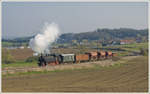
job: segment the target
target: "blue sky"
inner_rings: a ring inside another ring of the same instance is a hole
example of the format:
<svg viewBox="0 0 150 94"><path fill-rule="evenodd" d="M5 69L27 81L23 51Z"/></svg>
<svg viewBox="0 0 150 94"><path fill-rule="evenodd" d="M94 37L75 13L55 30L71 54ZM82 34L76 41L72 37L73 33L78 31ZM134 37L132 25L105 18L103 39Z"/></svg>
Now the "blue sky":
<svg viewBox="0 0 150 94"><path fill-rule="evenodd" d="M47 2L3 2L2 5L2 37L5 38L11 38L29 36L39 33L43 26L45 22L51 23L54 22L59 25L62 34L63 33L73 32L75 33L92 31L98 28L126 28L143 29L148 28L148 3L144 2L129 2L123 3L111 2L103 3L105 2L93 3L71 3L61 2L57 3Z"/></svg>

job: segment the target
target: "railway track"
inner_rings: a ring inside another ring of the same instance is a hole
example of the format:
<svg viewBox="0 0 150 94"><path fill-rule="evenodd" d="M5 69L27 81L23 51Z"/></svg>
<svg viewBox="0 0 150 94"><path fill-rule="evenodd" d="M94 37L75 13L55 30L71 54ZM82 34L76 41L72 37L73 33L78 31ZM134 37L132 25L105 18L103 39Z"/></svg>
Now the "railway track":
<svg viewBox="0 0 150 94"><path fill-rule="evenodd" d="M94 64L98 64L102 66L109 66L114 64L118 62L111 60L113 59L108 59L106 60L98 61L88 62L73 64L63 64L52 66L40 67L36 66L38 67L7 67L2 69L2 73L3 75L10 74L25 72L38 71L46 71L44 70L49 71L59 70L70 69L78 69L85 68L89 68L93 67ZM122 56L121 61L128 60L138 57L139 56L125 56L127 57L123 57Z"/></svg>

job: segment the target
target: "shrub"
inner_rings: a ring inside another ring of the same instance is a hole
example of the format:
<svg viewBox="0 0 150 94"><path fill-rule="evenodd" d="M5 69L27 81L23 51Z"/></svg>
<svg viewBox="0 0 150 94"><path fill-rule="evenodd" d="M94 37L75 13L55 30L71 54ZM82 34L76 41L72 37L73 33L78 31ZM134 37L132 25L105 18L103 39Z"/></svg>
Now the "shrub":
<svg viewBox="0 0 150 94"><path fill-rule="evenodd" d="M30 57L26 59L26 62L31 62L38 61L38 56L32 56L34 57Z"/></svg>
<svg viewBox="0 0 150 94"><path fill-rule="evenodd" d="M10 51L6 49L2 49L2 63L8 64L16 62L15 61L14 57L10 54Z"/></svg>
<svg viewBox="0 0 150 94"><path fill-rule="evenodd" d="M140 48L140 54L144 56L147 56L148 54L148 49L142 48Z"/></svg>

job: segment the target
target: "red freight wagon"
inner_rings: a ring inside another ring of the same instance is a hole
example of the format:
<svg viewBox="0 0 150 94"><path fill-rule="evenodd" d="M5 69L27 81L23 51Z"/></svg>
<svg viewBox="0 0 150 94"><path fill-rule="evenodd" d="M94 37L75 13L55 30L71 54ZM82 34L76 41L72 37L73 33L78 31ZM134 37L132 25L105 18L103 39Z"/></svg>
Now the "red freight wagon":
<svg viewBox="0 0 150 94"><path fill-rule="evenodd" d="M89 59L89 55L87 54L79 54L77 55L76 56L76 62L78 63L79 62L88 61Z"/></svg>
<svg viewBox="0 0 150 94"><path fill-rule="evenodd" d="M110 51L106 51L106 58L108 58L112 57L112 52Z"/></svg>
<svg viewBox="0 0 150 94"><path fill-rule="evenodd" d="M106 56L106 52L105 51L101 51L99 52L98 53L98 58L100 59L101 58L105 58Z"/></svg>
<svg viewBox="0 0 150 94"><path fill-rule="evenodd" d="M112 57L112 52L110 51L105 52L107 53L107 57Z"/></svg>
<svg viewBox="0 0 150 94"><path fill-rule="evenodd" d="M87 52L89 53L85 53L89 55L89 59L92 60L97 60L98 56L97 52Z"/></svg>

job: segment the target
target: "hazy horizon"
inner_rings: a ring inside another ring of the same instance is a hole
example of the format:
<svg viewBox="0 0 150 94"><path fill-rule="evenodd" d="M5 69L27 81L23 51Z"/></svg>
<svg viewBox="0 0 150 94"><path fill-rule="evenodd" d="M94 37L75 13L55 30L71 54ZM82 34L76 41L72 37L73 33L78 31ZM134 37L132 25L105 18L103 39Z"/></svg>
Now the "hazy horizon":
<svg viewBox="0 0 150 94"><path fill-rule="evenodd" d="M12 37L8 38L6 37L2 37L2 39L10 39L23 38L29 37L36 36L36 33L35 35L31 35L18 37ZM62 34L72 33L74 34L81 33L87 33L85 32L67 32L65 33ZM140 29L128 28L121 28L124 29L128 29L141 30L145 30L149 28ZM92 31L86 31L89 32L94 32L94 30L99 29L111 29L109 28L97 28ZM122 29L120 28L110 28L113 29Z"/></svg>
<svg viewBox="0 0 150 94"><path fill-rule="evenodd" d="M116 28L122 28L143 29L148 29L148 3L144 2L136 2L120 3L112 2L114 3L109 2L105 3L100 2L98 3L71 3L61 2L57 3L47 2L25 2L27 3L21 2L20 3L14 2L3 2L2 5L2 38L10 38L23 37L35 35L40 32L40 31L44 25L45 22L51 23L54 22L59 25L59 26L61 33L72 33L87 32L92 31L98 28L102 29L103 28L113 29Z"/></svg>

